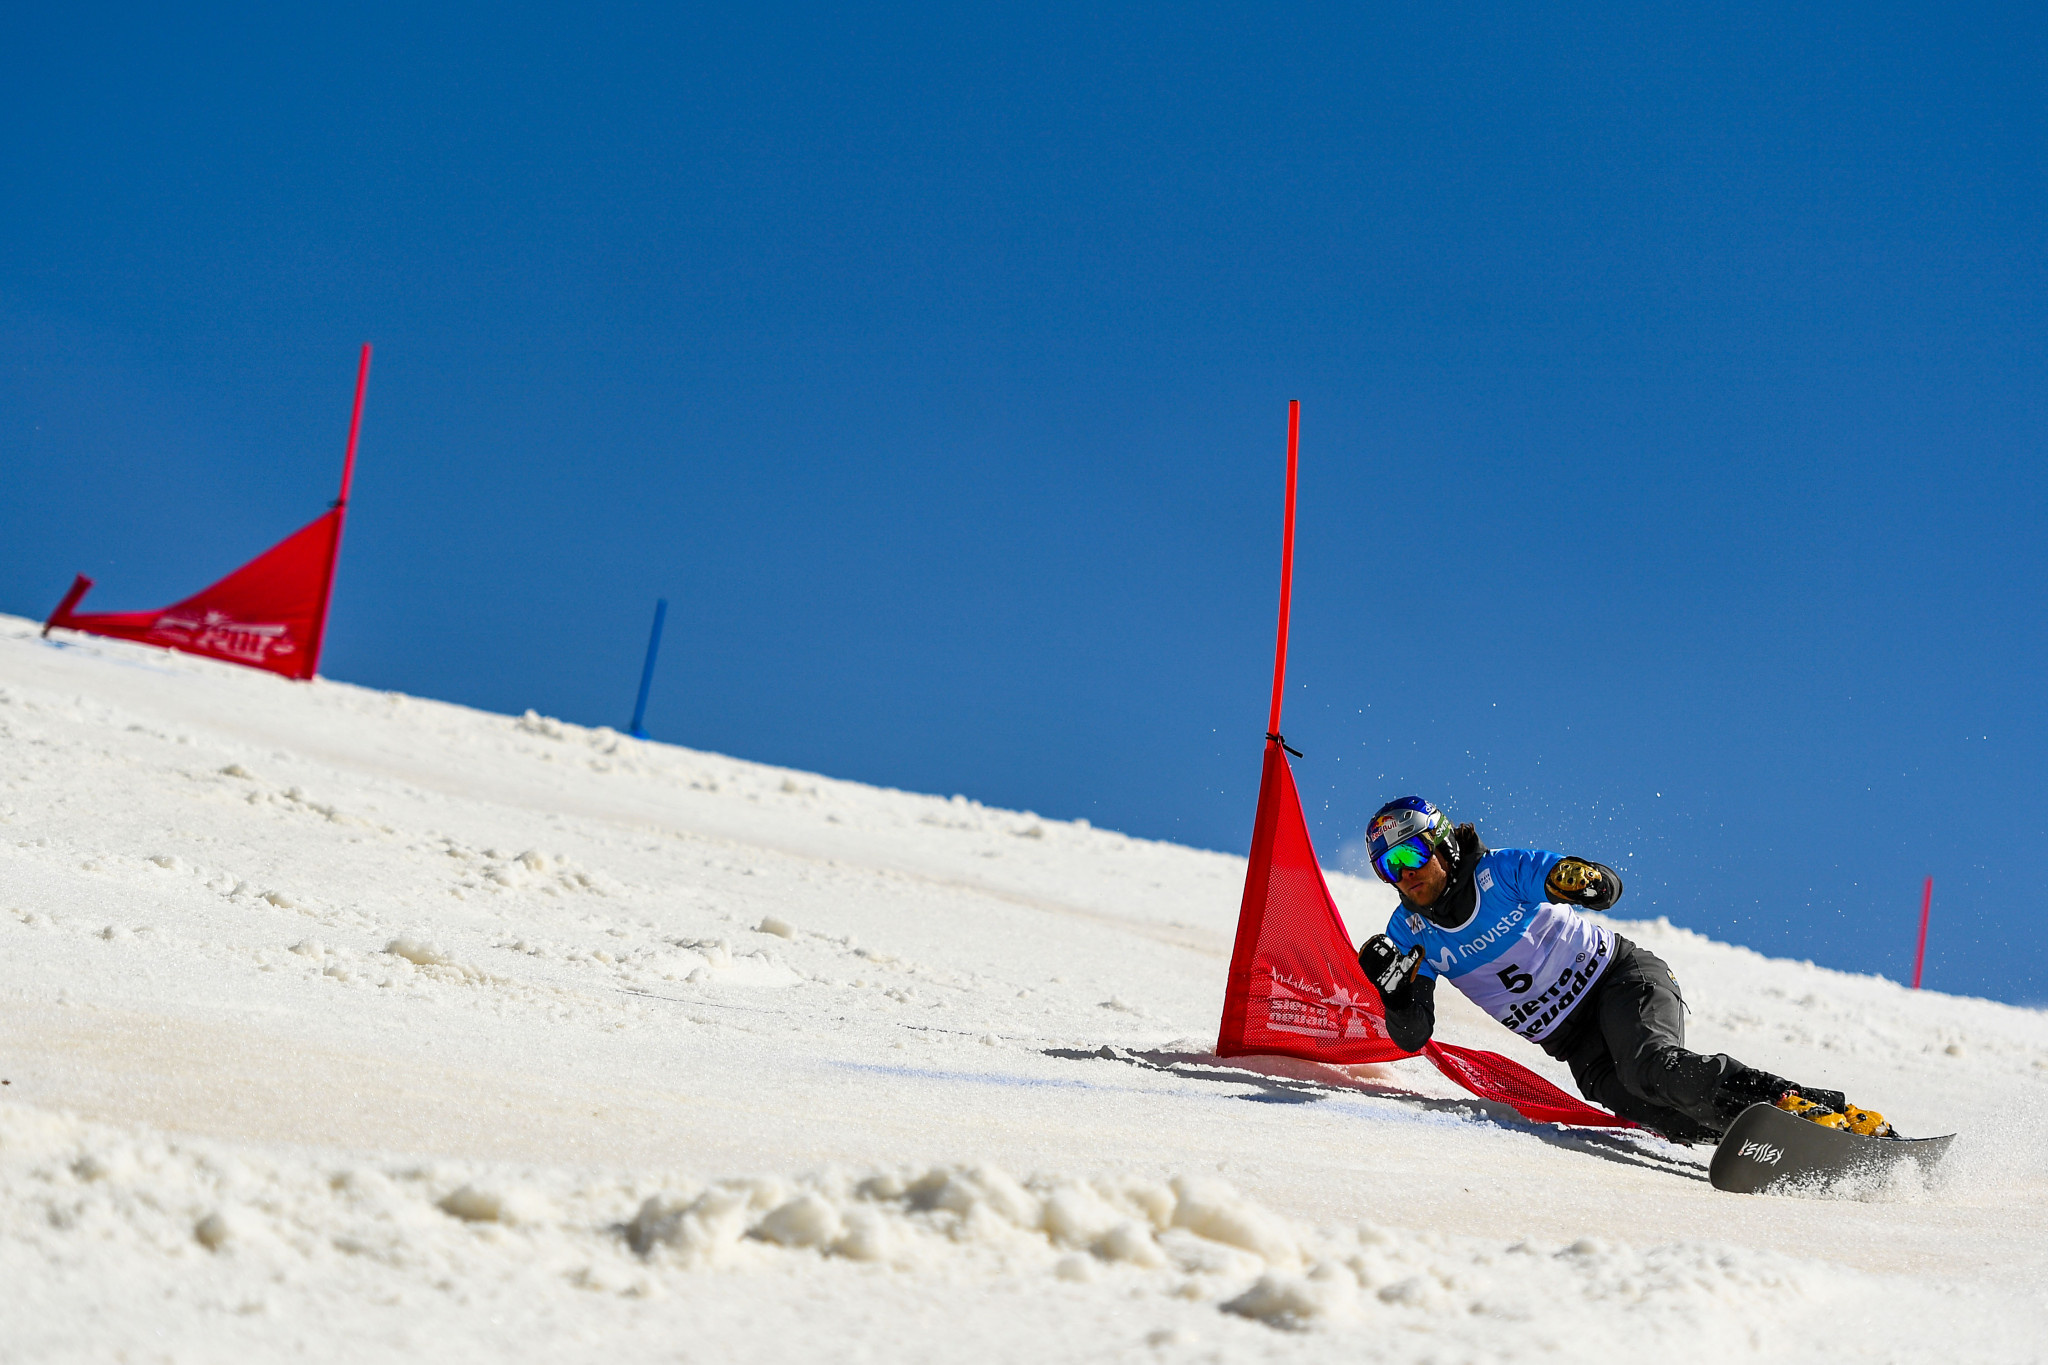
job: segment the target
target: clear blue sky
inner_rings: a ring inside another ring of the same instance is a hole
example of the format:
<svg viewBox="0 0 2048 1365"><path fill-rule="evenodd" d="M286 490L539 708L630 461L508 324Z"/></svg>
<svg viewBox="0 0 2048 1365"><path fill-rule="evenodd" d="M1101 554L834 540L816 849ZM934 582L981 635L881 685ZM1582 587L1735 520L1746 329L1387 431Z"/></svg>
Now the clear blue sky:
<svg viewBox="0 0 2048 1365"><path fill-rule="evenodd" d="M655 596L673 604L649 725L661 739L1234 851L1248 842L1270 670L1286 399L1306 411L1289 739L1328 863L1388 796L1421 791L1504 842L1575 850L1628 869L1628 911L1843 968L1908 975L1921 877L1937 876L1929 985L2035 1003L2048 999L2048 735L2043 725L2046 20L2038 7L1662 8L1527 6L1029 6L913 8L10 7L0 25L0 610L41 618L83 569L103 610L166 604L317 515L336 483L358 344L378 346L326 669L332 678L623 726Z"/></svg>

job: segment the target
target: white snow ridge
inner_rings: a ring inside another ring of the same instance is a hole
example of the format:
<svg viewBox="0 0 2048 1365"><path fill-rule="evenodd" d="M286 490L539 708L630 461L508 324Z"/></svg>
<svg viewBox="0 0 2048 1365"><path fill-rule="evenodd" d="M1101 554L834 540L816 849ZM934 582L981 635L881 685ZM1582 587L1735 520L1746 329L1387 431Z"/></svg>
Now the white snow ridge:
<svg viewBox="0 0 2048 1365"><path fill-rule="evenodd" d="M1243 861L953 799L876 790L528 715L516 719L326 682L308 685L111 642L39 640L32 623L0 617L0 1361L1305 1361L1728 1360L2021 1361L2048 1359L2048 1018L1776 960L1651 921L1618 926L1673 962L1688 986L1695 1045L1847 1090L1915 1134L1963 1130L1942 1180L1805 1199L1722 1196L1704 1184L1704 1154L1639 1135L1533 1126L1458 1094L1425 1068L1220 1063L1210 1055ZM1444 1036L1506 1053L1570 1087L1559 1067L1451 999ZM1358 934L1385 920L1378 886L1339 875L1332 884Z"/></svg>

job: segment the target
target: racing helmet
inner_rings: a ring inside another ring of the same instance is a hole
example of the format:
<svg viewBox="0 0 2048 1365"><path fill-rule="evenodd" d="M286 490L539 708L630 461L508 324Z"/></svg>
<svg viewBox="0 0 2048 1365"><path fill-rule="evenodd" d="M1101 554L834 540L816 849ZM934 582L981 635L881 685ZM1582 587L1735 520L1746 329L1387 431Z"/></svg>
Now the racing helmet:
<svg viewBox="0 0 2048 1365"><path fill-rule="evenodd" d="M1426 862L1431 855L1441 856L1446 867L1454 869L1458 860L1453 826L1444 813L1424 798L1409 796L1390 801L1377 812L1367 826L1368 855L1377 877L1390 884L1398 883L1401 872Z"/></svg>

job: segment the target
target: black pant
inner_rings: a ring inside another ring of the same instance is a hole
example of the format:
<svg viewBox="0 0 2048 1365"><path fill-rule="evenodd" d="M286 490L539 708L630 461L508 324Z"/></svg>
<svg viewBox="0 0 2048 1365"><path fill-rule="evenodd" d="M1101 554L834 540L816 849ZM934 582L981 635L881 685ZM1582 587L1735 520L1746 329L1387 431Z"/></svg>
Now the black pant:
<svg viewBox="0 0 2048 1365"><path fill-rule="evenodd" d="M1605 974L1557 1032L1540 1044L1549 1054L1567 1063L1583 1095L1622 1116L1680 1140L1699 1141L1715 1139L1729 1124L1712 1103L1717 1084L1742 1065L1724 1053L1706 1057L1684 1047L1684 1003L1674 976L1665 961L1617 934L1613 959Z"/></svg>

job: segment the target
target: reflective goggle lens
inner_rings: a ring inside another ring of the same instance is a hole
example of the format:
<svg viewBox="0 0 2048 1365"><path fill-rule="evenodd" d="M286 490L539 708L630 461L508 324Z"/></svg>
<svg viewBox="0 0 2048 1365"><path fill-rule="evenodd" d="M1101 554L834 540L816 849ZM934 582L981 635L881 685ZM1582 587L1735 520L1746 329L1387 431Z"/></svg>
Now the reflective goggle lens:
<svg viewBox="0 0 2048 1365"><path fill-rule="evenodd" d="M1390 883L1398 882L1404 872L1421 867L1429 861L1433 851L1417 835L1404 840L1388 849L1373 862L1382 879Z"/></svg>

